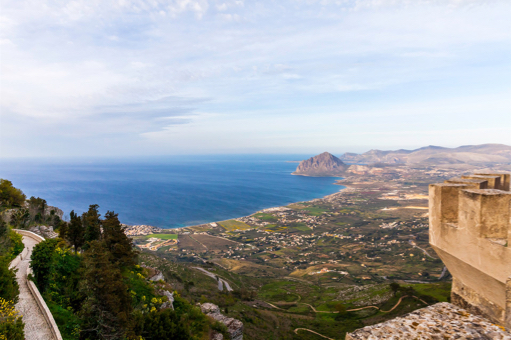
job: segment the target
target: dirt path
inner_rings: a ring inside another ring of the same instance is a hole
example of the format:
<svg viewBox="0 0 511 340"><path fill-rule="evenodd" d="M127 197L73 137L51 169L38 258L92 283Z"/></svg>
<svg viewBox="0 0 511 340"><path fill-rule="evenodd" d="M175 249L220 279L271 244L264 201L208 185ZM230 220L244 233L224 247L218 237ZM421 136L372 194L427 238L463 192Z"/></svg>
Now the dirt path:
<svg viewBox="0 0 511 340"><path fill-rule="evenodd" d="M294 330L295 334L298 334L298 331L301 330L307 331L315 334L324 338L331 340L336 340L331 338L330 338L314 331L309 329L303 328L298 328Z"/></svg>
<svg viewBox="0 0 511 340"><path fill-rule="evenodd" d="M398 301L390 310L386 311L380 309L379 307L375 306L366 306L358 308L345 310L348 312L361 310L371 308L377 309L383 313L387 313L391 312L396 308L397 308L404 298L408 297L412 297L418 300L427 305L428 305L428 303L421 299L415 296L402 296ZM315 307L307 303L295 302L298 304L303 304L308 306L316 313L340 313L337 311L319 311L315 309ZM263 302L265 302L271 306L275 308L283 310L283 309L276 306L266 301Z"/></svg>
<svg viewBox="0 0 511 340"><path fill-rule="evenodd" d="M207 250L208 250L208 247L206 246L202 243L196 239L190 234L191 235L188 235L191 239L203 247Z"/></svg>
<svg viewBox="0 0 511 340"><path fill-rule="evenodd" d="M20 291L19 301L16 305L16 309L23 315L23 320L25 324L25 340L53 340L55 339L47 322L36 301L28 288L27 279L27 270L29 267L31 253L33 248L38 242L31 238L27 237L23 237L23 242L28 250L27 256L16 267L18 270L16 276Z"/></svg>

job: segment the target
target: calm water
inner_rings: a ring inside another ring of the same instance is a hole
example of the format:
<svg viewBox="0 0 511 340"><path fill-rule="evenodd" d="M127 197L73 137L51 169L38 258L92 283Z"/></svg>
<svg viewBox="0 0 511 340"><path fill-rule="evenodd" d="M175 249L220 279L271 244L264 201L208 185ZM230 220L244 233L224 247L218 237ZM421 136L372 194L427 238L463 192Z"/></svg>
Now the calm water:
<svg viewBox="0 0 511 340"><path fill-rule="evenodd" d="M98 160L85 162L71 161L48 162L31 160L0 161L0 178L9 179L28 196L44 197L49 204L61 208L67 216L72 209L80 213L88 209L89 204L99 204L103 214L108 210L114 210L124 224L147 224L165 228L172 228L222 220L248 215L262 209L321 197L338 191L344 187L333 185L335 178L315 178L289 175L298 164L285 161L303 159L311 156L221 156L169 157L157 159L131 160L110 162Z"/></svg>

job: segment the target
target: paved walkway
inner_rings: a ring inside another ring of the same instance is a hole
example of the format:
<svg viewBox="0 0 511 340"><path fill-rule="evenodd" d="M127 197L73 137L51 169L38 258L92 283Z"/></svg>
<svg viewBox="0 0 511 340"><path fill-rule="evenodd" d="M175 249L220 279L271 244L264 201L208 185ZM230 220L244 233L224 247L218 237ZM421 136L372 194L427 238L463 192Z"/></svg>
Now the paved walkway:
<svg viewBox="0 0 511 340"><path fill-rule="evenodd" d="M31 253L33 248L37 243L33 238L23 237L23 242L28 249L28 253L25 259L20 262L16 267L18 269L17 276L20 292L19 297L19 301L16 305L16 309L23 315L23 320L25 324L25 340L53 340L55 339L36 301L33 297L27 285L27 270L29 267Z"/></svg>

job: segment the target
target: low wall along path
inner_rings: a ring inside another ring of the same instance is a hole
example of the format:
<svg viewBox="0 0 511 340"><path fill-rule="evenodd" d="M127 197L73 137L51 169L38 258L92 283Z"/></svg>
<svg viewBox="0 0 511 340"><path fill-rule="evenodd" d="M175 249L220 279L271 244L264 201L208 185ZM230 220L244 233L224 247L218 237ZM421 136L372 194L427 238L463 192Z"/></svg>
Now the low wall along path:
<svg viewBox="0 0 511 340"><path fill-rule="evenodd" d="M10 265L18 269L16 276L20 291L19 300L15 307L23 317L25 325L25 340L61 340L62 338L54 320L39 292L35 284L27 279L27 271L29 271L30 258L33 247L38 243L45 239L30 232L22 230L15 230L23 236L23 242L25 246L23 253L14 260Z"/></svg>

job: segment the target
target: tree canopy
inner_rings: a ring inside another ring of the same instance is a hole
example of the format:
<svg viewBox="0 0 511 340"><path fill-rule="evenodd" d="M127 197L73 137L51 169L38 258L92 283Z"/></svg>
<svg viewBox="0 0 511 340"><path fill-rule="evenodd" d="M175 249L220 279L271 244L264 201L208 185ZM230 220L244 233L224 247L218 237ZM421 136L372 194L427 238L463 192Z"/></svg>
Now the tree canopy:
<svg viewBox="0 0 511 340"><path fill-rule="evenodd" d="M20 207L25 202L26 198L25 194L21 190L14 187L11 181L3 179L0 179L0 206L11 208L12 207Z"/></svg>

